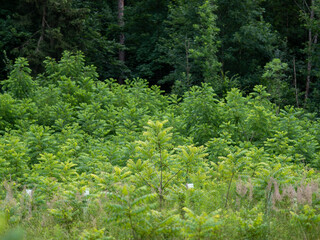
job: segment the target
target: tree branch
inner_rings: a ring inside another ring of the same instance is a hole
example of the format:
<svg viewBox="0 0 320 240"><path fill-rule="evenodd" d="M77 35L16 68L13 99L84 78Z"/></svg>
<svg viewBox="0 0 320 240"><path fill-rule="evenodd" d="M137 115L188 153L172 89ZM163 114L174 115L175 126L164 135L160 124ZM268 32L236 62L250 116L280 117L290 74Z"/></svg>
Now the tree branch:
<svg viewBox="0 0 320 240"><path fill-rule="evenodd" d="M41 43L44 39L45 30L46 22L46 4L47 6L46 1L43 6L42 22L41 33L37 43L36 52L39 52L40 50L40 45Z"/></svg>

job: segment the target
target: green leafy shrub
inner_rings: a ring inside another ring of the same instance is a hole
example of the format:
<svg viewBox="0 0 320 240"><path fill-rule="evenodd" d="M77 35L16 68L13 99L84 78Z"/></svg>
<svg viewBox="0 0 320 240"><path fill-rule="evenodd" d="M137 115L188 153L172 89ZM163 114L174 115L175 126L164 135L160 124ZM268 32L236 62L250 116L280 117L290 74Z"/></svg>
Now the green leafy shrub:
<svg viewBox="0 0 320 240"><path fill-rule="evenodd" d="M112 78L99 83L94 66L86 66L83 54L66 52L60 60L46 59L43 73L31 78L26 61L20 59L4 85L5 92L0 94L0 209L6 219L0 223L0 235L20 225L26 233L24 239L129 239L299 239L315 239L318 233L319 197L319 163L320 123L315 115L290 106L280 109L270 101L270 96L265 87L257 85L251 94L246 95L238 89L232 89L220 100L208 84L193 87L182 96L166 95L157 86L149 87L147 81L138 78L127 81L122 86ZM20 95L21 84L14 79L19 77L28 82L25 95ZM201 8L201 15L207 12Z"/></svg>
<svg viewBox="0 0 320 240"><path fill-rule="evenodd" d="M221 223L219 220L219 215L215 212L210 214L204 213L200 215L196 215L193 211L187 208L183 208L186 213L186 220L184 221L184 225L183 229L185 236L189 239L209 239L207 238L213 239L216 237L217 233L216 233L219 228L219 226Z"/></svg>
<svg viewBox="0 0 320 240"><path fill-rule="evenodd" d="M31 69L27 66L29 66L28 62L26 58L17 58L10 73L9 78L6 80L1 82L5 90L6 90L16 98L21 99L31 97L32 94L35 89L34 88L36 87L36 83L32 78L30 74L31 74Z"/></svg>
<svg viewBox="0 0 320 240"><path fill-rule="evenodd" d="M29 170L28 163L30 159L27 153L27 147L24 142L21 141L18 137L7 135L0 138L0 182L3 182L5 180L16 181L20 183L26 182L23 175L28 174Z"/></svg>

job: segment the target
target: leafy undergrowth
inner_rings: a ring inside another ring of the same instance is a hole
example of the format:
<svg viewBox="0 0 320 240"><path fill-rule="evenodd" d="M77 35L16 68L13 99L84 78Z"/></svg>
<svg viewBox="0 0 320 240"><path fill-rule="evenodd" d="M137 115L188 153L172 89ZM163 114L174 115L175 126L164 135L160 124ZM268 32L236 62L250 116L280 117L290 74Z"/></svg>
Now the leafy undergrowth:
<svg viewBox="0 0 320 240"><path fill-rule="evenodd" d="M118 85L113 79L97 82L97 74L93 66L85 66L83 55L66 53L59 62L48 58L45 62L45 71L36 77L31 77L27 61L22 58L18 59L8 79L2 82L5 92L0 95L0 179L0 233L1 239L159 239L317 239L320 231L320 210L319 179L320 157L319 153L320 123L314 115L289 106L279 110L270 100L263 86L255 86L255 91L246 97L237 89L231 89L223 99L218 99L210 86L205 84L193 87L182 96L166 95L157 87L148 87L146 82L140 79L129 81L124 85Z"/></svg>

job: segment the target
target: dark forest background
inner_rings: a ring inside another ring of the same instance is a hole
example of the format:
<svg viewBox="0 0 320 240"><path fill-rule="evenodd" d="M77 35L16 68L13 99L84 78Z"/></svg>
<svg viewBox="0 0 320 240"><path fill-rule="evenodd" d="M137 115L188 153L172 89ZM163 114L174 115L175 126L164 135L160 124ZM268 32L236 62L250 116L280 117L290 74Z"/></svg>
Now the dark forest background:
<svg viewBox="0 0 320 240"><path fill-rule="evenodd" d="M2 0L0 10L0 80L6 80L16 57L27 57L34 76L44 70L43 61L48 57L60 59L64 50L84 52L88 64L96 65L100 80L115 78L121 83L126 79L140 78L147 79L150 85L159 84L163 90L181 95L192 86L205 82L211 85L217 94L222 97L233 87L239 88L246 93L250 93L256 84L265 85L270 94L270 100L279 106L294 105L319 113L320 85L318 80L320 76L320 63L318 37L319 32L320 0L255 0L187 0L134 0L93 1L85 0Z"/></svg>

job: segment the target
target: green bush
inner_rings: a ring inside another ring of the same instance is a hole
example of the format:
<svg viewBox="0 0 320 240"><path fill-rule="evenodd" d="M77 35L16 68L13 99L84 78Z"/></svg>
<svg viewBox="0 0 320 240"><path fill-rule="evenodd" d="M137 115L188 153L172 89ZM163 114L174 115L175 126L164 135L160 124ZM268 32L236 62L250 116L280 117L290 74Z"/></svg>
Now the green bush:
<svg viewBox="0 0 320 240"><path fill-rule="evenodd" d="M8 79L4 81L5 92L0 94L0 206L0 237L7 236L16 230L24 233L24 239L213 239L315 239L319 230L319 166L320 121L314 115L289 106L282 109L270 102L270 95L263 86L256 86L251 94L246 95L237 89L232 89L219 99L210 85L194 86L181 97L174 95L165 95L158 86L149 87L146 81L138 78L127 81L122 86L112 79L99 83L94 66L86 66L83 54L65 52L60 61L46 59L44 73L31 77L27 62L23 59L18 59Z"/></svg>

